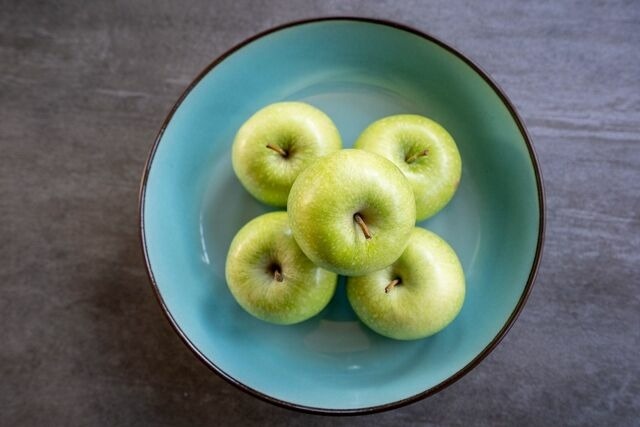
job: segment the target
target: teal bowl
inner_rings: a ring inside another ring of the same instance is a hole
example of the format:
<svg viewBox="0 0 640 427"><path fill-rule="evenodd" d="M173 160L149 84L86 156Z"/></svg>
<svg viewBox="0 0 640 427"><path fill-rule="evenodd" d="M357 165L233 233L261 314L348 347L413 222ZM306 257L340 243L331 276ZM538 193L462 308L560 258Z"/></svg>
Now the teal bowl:
<svg viewBox="0 0 640 427"><path fill-rule="evenodd" d="M470 371L499 343L522 309L534 280L542 248L544 219L542 179L530 139L512 104L486 73L459 52L431 36L395 23L355 18L329 18L293 23L264 32L238 45L209 65L184 92L169 114L153 146L143 175L140 198L140 221L142 245L149 277L165 315L181 338L203 363L234 385L269 402L309 412L335 414L361 414L395 408L438 392ZM265 105L282 100L304 101L324 110L335 122L348 148L367 125L384 116L401 113L423 114L442 124L456 139L464 163L460 188L451 203L436 216L418 224L443 236L459 254L467 279L467 297L461 313L447 329L427 339L408 342L394 341L378 335L359 322L348 304L342 283L329 306L314 318L294 326L271 325L255 319L241 309L227 289L224 271L226 254L234 234L251 219L271 209L251 198L235 177L231 164L231 146L235 132L250 115Z"/></svg>

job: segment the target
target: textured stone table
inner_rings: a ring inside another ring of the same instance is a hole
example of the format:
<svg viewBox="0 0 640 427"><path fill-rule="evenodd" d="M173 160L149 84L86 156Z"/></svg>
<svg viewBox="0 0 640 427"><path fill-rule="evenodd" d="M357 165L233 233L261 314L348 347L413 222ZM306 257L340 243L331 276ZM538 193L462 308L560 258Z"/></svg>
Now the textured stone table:
<svg viewBox="0 0 640 427"><path fill-rule="evenodd" d="M219 0L194 2L140 1L48 2L0 0L0 425L260 425L401 425L638 425L640 408L640 2L539 1L535 2L471 1L322 1L312 2ZM360 15L397 20L438 36L467 53L492 75L516 104L529 128L542 165L547 190L548 222L545 252L536 286L522 315L501 345L474 371L438 395L402 409L368 417L336 419L291 412L254 399L221 380L191 355L165 320L147 282L138 242L137 219L138 182L148 150L165 115L190 80L217 55L254 33L288 21L324 15Z"/></svg>

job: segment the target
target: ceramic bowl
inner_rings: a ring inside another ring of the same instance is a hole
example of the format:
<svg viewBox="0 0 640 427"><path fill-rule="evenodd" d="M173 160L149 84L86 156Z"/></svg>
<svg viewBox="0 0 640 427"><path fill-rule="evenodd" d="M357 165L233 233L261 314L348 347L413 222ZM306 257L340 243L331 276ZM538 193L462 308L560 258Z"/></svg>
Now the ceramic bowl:
<svg viewBox="0 0 640 427"><path fill-rule="evenodd" d="M305 411L335 414L367 413L393 408L429 396L457 380L473 368L497 345L522 309L535 277L542 246L544 217L542 182L534 151L521 119L503 92L471 60L438 39L400 24L355 18L327 18L294 23L266 31L240 44L214 61L189 86L172 109L153 145L142 181L140 201L141 238L147 269L159 302L176 332L201 361L235 386L273 403ZM234 301L225 282L224 268L227 251L234 234L249 220L269 210L246 193L232 171L230 151L235 132L250 115L267 104L287 100L305 101L325 111L335 122L348 148L367 125L384 116L410 112L430 117L448 129L457 142L463 162L462 182L452 202L436 216L417 225L433 230L449 242L461 258L467 281L466 302L457 319L442 332L423 340L403 342L380 337L359 322L347 302L342 284L329 306L316 317L295 326L275 326L253 318Z"/></svg>

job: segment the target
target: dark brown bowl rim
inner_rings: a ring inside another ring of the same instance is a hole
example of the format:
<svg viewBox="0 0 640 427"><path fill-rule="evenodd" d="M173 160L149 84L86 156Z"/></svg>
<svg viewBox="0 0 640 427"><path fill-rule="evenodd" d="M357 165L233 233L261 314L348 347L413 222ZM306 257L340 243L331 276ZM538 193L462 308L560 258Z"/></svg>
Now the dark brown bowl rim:
<svg viewBox="0 0 640 427"><path fill-rule="evenodd" d="M337 16L314 18L294 21L265 30L239 43L221 55L200 72L180 96L165 119L156 137L145 165L139 192L139 234L145 262L145 267L156 298L171 326L197 358L226 381L244 391L262 400L282 407L307 413L338 416L371 414L394 409L413 403L435 394L457 381L478 365L500 342L512 326L525 305L536 278L542 254L545 230L545 196L542 176L537 157L530 138L523 121L512 103L501 89L482 68L456 49L430 34L393 21L363 17ZM363 408L345 409L335 409L306 406L278 399L251 388L229 375L202 354L181 329L169 311L161 295L153 274L148 255L145 238L144 213L144 205L148 175L156 151L165 130L177 109L186 97L205 75L226 58L248 44L269 34L288 28L323 21L354 21L387 26L419 36L442 47L462 60L481 76L500 98L509 111L526 143L536 178L539 207L539 225L537 246L530 273L522 294L512 313L493 340L470 362L450 377L435 386L415 395L390 403Z"/></svg>

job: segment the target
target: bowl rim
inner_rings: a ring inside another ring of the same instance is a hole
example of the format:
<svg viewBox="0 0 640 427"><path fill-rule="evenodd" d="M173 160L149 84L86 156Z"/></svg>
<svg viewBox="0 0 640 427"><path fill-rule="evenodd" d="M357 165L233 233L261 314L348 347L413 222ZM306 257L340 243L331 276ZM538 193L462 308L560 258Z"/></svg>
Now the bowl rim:
<svg viewBox="0 0 640 427"><path fill-rule="evenodd" d="M293 21L272 27L247 38L224 52L203 69L191 82L178 98L165 118L151 148L145 164L139 188L138 209L139 219L138 223L140 243L144 257L145 269L155 296L166 318L173 329L195 356L210 369L229 383L255 397L278 406L306 413L337 416L373 414L398 408L421 400L437 393L456 382L472 370L492 352L508 332L521 312L530 294L538 272L545 236L545 194L543 180L538 158L525 125L513 104L497 83L476 63L451 45L428 33L398 22L384 19L350 16L325 16ZM527 281L520 297L512 312L500 330L487 346L462 368L438 384L419 393L396 401L368 407L345 409L325 408L302 405L279 399L249 387L227 373L206 357L188 337L175 320L166 305L155 280L147 249L144 219L144 208L148 176L158 147L163 135L175 112L197 84L213 69L228 57L245 46L265 36L285 29L325 21L349 21L386 26L418 36L429 42L434 43L460 59L475 71L492 89L505 105L518 128L527 147L535 176L539 208L538 235L535 254Z"/></svg>

